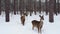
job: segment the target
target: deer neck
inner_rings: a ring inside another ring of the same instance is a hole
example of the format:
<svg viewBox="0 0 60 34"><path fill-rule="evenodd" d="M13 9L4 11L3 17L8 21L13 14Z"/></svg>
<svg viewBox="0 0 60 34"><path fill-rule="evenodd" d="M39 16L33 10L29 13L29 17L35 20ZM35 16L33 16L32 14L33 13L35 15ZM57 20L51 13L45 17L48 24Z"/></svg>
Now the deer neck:
<svg viewBox="0 0 60 34"><path fill-rule="evenodd" d="M42 18L41 20L40 18L40 22L43 22Z"/></svg>

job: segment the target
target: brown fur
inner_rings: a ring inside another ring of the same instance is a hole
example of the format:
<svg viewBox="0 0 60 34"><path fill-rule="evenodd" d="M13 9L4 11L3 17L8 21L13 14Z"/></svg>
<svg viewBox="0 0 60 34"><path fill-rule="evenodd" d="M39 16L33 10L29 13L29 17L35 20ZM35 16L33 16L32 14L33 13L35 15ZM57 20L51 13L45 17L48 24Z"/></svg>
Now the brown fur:
<svg viewBox="0 0 60 34"><path fill-rule="evenodd" d="M41 31L43 25L43 21L41 20L44 20L43 16L39 16L41 17L40 21L34 20L32 22L32 27L33 25L32 29L34 30L34 27L37 27L38 28L38 32L42 32Z"/></svg>
<svg viewBox="0 0 60 34"><path fill-rule="evenodd" d="M25 15L21 16L21 22L24 26L25 19L25 16L23 16Z"/></svg>

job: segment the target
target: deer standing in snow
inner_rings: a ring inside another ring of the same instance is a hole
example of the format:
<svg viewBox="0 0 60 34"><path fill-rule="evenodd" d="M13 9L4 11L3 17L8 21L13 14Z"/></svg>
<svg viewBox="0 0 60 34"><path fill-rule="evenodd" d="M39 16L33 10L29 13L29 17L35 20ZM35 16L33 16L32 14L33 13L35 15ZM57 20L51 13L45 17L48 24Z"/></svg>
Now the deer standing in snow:
<svg viewBox="0 0 60 34"><path fill-rule="evenodd" d="M43 20L44 20L43 16L40 16L39 14L40 20L41 21L33 20L32 23L32 28L34 31L34 27L38 28L38 33L42 31L41 30L43 26Z"/></svg>
<svg viewBox="0 0 60 34"><path fill-rule="evenodd" d="M24 14L21 16L21 22L24 26L25 21L25 17L26 13L22 13Z"/></svg>

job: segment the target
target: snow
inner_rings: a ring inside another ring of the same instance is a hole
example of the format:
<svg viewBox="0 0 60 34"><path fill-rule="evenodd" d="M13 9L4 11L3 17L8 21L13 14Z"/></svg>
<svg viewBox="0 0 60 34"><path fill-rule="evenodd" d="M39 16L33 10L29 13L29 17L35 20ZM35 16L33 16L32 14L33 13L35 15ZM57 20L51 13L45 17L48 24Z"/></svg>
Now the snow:
<svg viewBox="0 0 60 34"><path fill-rule="evenodd" d="M0 15L0 34L38 34L37 28L34 28L34 30L32 30L32 26L31 21L34 20L38 20L38 22L40 18L39 17L40 14L39 13L36 15L32 14L34 15L30 16L29 15L25 17L26 19L24 27L21 23L20 18L21 17L18 13L18 15L12 15L14 14L11 15L10 13L10 22L5 22L5 13L2 13L2 15ZM54 15L54 23L50 23L49 20L49 15L45 15L45 12L44 14L44 22L43 20L44 24L42 30L42 34L60 34L60 20L59 22L60 18L60 14L56 15L58 16Z"/></svg>

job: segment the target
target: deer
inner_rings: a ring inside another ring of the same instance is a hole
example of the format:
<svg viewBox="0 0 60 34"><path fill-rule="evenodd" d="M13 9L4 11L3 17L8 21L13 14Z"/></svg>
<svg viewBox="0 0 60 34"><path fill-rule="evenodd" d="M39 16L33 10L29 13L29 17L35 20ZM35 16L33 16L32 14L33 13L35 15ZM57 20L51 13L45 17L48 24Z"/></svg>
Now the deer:
<svg viewBox="0 0 60 34"><path fill-rule="evenodd" d="M42 31L41 30L43 26L43 20L44 20L43 16L40 16L39 14L40 20L41 21L33 20L32 23L32 27L33 31L35 26L38 30L38 33Z"/></svg>
<svg viewBox="0 0 60 34"><path fill-rule="evenodd" d="M21 20L21 24L24 25L25 21L25 14L20 16L22 17L20 18Z"/></svg>

